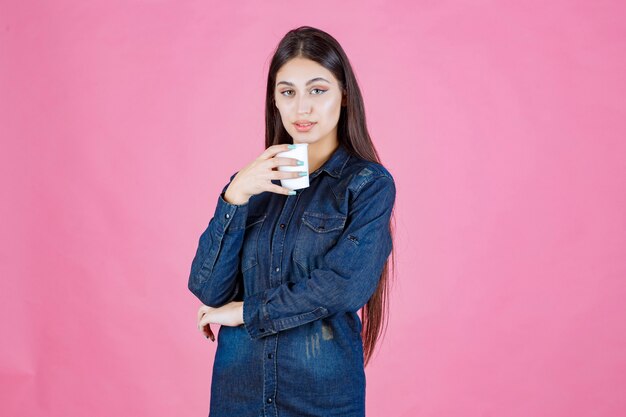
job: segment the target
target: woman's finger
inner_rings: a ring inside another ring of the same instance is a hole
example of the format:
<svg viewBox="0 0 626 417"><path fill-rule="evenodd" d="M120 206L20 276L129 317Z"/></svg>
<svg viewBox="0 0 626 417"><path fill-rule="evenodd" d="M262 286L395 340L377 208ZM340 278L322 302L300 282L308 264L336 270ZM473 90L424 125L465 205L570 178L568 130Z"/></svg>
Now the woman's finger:
<svg viewBox="0 0 626 417"><path fill-rule="evenodd" d="M203 317L207 312L207 309L208 307L204 305L202 305L199 309L197 315L198 328L200 328L200 322Z"/></svg>
<svg viewBox="0 0 626 417"><path fill-rule="evenodd" d="M270 180L277 179L282 179L299 178L301 177L299 173L302 172L307 172L305 171L273 171L270 177Z"/></svg>
<svg viewBox="0 0 626 417"><path fill-rule="evenodd" d="M273 145L267 148L259 157L259 159L269 159L278 153L286 151L290 149L288 146L292 144L276 144L278 145Z"/></svg>
<svg viewBox="0 0 626 417"><path fill-rule="evenodd" d="M280 194L289 195L292 190L289 189L272 183L270 183L269 185L268 183L266 190L272 192Z"/></svg>
<svg viewBox="0 0 626 417"><path fill-rule="evenodd" d="M206 313L203 313L202 317L199 319L198 324L198 329L203 333L205 337L210 338L213 342L215 339L215 337L210 327L210 323L208 321L208 316L205 320Z"/></svg>
<svg viewBox="0 0 626 417"><path fill-rule="evenodd" d="M270 159L270 166L274 167L283 166L298 166L298 161L300 161L296 158L286 157L280 157L276 156L276 157Z"/></svg>
<svg viewBox="0 0 626 417"><path fill-rule="evenodd" d="M208 324L203 327L203 332L205 336L205 337L209 338L213 341L215 341L215 337L211 329L209 324Z"/></svg>

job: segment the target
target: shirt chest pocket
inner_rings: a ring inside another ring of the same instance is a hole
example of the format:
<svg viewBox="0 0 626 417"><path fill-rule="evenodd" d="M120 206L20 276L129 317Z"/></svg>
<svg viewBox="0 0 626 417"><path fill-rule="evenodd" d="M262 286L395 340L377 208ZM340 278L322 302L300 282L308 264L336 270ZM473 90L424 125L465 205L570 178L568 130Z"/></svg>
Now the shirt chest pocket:
<svg viewBox="0 0 626 417"><path fill-rule="evenodd" d="M335 213L331 214L326 213L305 211L301 218L301 222L296 239L293 256L295 262L307 272L319 267L323 257L337 242L341 235L344 228L347 216Z"/></svg>
<svg viewBox="0 0 626 417"><path fill-rule="evenodd" d="M259 251L258 244L260 232L266 218L267 214L260 214L256 215L249 215L246 220L246 225L244 234L244 238L241 255L241 271L244 272L258 264L258 253Z"/></svg>

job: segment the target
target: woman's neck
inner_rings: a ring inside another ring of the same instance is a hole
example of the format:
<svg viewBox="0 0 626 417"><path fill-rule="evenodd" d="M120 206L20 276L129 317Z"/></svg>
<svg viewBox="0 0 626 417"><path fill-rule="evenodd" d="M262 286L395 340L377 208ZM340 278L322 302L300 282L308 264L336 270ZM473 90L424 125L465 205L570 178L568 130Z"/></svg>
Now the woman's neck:
<svg viewBox="0 0 626 417"><path fill-rule="evenodd" d="M320 168L331 156L337 148L339 144L337 140L324 143L326 142L317 142L308 146L308 154L309 170L309 174Z"/></svg>

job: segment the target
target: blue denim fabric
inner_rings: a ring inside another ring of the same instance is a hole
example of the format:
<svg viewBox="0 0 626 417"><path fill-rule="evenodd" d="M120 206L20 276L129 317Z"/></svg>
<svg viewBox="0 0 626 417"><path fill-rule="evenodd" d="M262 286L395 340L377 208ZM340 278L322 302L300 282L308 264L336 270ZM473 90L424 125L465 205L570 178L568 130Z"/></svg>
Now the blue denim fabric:
<svg viewBox="0 0 626 417"><path fill-rule="evenodd" d="M357 313L375 291L383 268L392 248L389 221L396 193L393 177L383 166L349 154L343 146L339 146L327 161L310 176L310 187L299 190L292 196L266 192L252 196L247 203L240 205L229 204L222 198L235 173L220 194L213 217L200 237L197 251L191 266L188 288L205 305L219 307L233 300L244 301L244 324L238 327L220 326L211 385L210 417L277 416L283 417L324 416L365 416L365 379L360 319Z"/></svg>

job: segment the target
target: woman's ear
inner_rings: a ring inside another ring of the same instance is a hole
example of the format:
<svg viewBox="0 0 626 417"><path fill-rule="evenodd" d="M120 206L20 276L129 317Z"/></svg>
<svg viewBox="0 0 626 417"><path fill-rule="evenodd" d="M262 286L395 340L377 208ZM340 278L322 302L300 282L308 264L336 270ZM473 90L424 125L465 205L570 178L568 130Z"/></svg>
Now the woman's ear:
<svg viewBox="0 0 626 417"><path fill-rule="evenodd" d="M347 104L347 96L345 88L343 91L342 97L341 106L346 106Z"/></svg>

